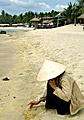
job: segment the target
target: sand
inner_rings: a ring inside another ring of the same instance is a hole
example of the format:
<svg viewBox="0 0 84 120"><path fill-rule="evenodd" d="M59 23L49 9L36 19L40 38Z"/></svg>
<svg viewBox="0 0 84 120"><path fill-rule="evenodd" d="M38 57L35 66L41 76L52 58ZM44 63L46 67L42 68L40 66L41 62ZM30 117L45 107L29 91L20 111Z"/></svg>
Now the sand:
<svg viewBox="0 0 84 120"><path fill-rule="evenodd" d="M37 106L35 106L31 109L29 109L28 105L27 105L30 101L39 99L39 98L45 89L46 85L46 82L39 82L36 80L38 72L42 65L45 59L47 59L59 62L67 66L67 71L77 82L79 86L82 93L84 94L84 32L81 27L80 25L75 26L73 25L69 25L61 27L50 29L31 30L29 31L17 33L10 33L14 36L6 36L8 35L3 36L0 40L4 39L4 42L0 43L0 44L4 44L2 49L0 45L0 74L0 119L3 120L55 120L76 120L78 119L83 120L84 118L84 109L82 110L74 116L68 115L58 115L56 111L57 110L47 110L49 111L44 110L45 103L43 102L41 103ZM5 81L1 80L5 77L9 77L10 79L9 81ZM4 62L5 61L3 65L2 66L3 60L3 58L5 58ZM4 54L4 51L8 51L6 52Z"/></svg>

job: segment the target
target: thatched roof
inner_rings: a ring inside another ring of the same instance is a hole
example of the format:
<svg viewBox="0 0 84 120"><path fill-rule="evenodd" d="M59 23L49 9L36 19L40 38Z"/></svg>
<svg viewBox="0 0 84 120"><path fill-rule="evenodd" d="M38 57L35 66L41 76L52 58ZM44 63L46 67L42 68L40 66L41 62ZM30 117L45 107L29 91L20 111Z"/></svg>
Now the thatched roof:
<svg viewBox="0 0 84 120"><path fill-rule="evenodd" d="M81 19L84 19L84 13L77 18Z"/></svg>
<svg viewBox="0 0 84 120"><path fill-rule="evenodd" d="M39 18L34 18L29 21L33 22L40 22L42 20Z"/></svg>
<svg viewBox="0 0 84 120"><path fill-rule="evenodd" d="M41 19L45 20L49 20L53 18L54 17L44 17Z"/></svg>
<svg viewBox="0 0 84 120"><path fill-rule="evenodd" d="M51 22L48 20L43 20L42 24L43 22L43 24L47 24Z"/></svg>

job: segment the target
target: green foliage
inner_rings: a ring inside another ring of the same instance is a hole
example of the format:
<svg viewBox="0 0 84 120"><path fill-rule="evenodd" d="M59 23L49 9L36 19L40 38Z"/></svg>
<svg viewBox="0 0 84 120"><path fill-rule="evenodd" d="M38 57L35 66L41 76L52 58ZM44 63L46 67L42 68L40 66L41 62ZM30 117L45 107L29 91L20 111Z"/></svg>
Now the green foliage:
<svg viewBox="0 0 84 120"><path fill-rule="evenodd" d="M77 0L79 4L79 6L84 6L84 0Z"/></svg>
<svg viewBox="0 0 84 120"><path fill-rule="evenodd" d="M65 14L66 18L71 18L71 15L73 10L73 6L71 2L69 4L68 2L68 7L69 8L65 9Z"/></svg>
<svg viewBox="0 0 84 120"><path fill-rule="evenodd" d="M12 15L9 15L7 12L6 14L4 10L2 10L2 12L0 16L0 24L10 24L12 21Z"/></svg>
<svg viewBox="0 0 84 120"><path fill-rule="evenodd" d="M57 19L55 19L53 20L54 26L57 26Z"/></svg>
<svg viewBox="0 0 84 120"><path fill-rule="evenodd" d="M39 13L39 18L40 18L44 17L44 13L42 12Z"/></svg>
<svg viewBox="0 0 84 120"><path fill-rule="evenodd" d="M79 10L82 15L84 12L84 0L77 0L79 4L80 8L80 10Z"/></svg>
<svg viewBox="0 0 84 120"><path fill-rule="evenodd" d="M68 7L69 8L65 9L65 13L66 19L70 21L71 22L72 21L73 23L75 19L76 20L78 16L79 16L84 13L84 0L77 0L78 2L78 4L74 3L73 6L71 2L69 4L68 2Z"/></svg>
<svg viewBox="0 0 84 120"><path fill-rule="evenodd" d="M4 10L2 10L2 12L0 16L0 24L7 24L5 23L9 24L13 24L24 23L29 23L30 26L31 22L29 22L32 18L37 17L41 18L45 16L52 17L56 16L59 12L53 10L50 12L44 12L46 13L40 12L39 15L36 11L35 13L31 11L26 12L23 16L22 12L18 17L17 15L13 15L13 16L8 14L7 12L6 14Z"/></svg>

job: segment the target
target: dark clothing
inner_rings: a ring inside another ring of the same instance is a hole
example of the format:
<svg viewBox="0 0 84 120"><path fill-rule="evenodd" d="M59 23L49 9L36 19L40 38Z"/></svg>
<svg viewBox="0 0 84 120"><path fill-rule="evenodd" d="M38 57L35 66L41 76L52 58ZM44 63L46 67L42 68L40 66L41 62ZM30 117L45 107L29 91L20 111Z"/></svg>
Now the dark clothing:
<svg viewBox="0 0 84 120"><path fill-rule="evenodd" d="M47 91L46 102L45 107L49 109L57 109L57 113L62 115L66 114L70 114L70 102L71 101L67 102L61 99L55 95L53 94L54 90L49 84L48 82L47 87Z"/></svg>

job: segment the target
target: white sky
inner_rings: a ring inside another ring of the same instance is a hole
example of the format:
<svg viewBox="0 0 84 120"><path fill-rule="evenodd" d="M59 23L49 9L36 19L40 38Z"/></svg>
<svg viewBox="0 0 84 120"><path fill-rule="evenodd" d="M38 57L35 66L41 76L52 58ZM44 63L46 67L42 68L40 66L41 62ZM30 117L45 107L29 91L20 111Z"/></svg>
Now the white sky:
<svg viewBox="0 0 84 120"><path fill-rule="evenodd" d="M12 15L16 14L19 15L17 14L23 13L24 15L24 13L29 11L30 10L34 12L39 12L37 13L42 12L48 12L52 10L61 11L65 8L67 8L69 2L71 1L72 3L72 4L76 2L76 0L4 0L0 0L0 14L2 10L6 10L4 11L10 14L14 14Z"/></svg>

